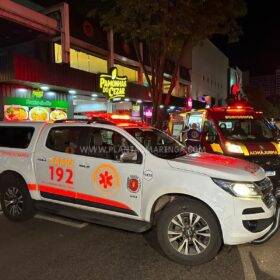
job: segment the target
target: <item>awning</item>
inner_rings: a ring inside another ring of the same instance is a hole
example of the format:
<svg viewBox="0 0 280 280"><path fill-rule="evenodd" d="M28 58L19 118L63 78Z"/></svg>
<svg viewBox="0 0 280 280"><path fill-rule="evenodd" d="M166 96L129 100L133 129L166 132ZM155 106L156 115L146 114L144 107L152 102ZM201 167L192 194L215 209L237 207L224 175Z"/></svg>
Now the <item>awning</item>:
<svg viewBox="0 0 280 280"><path fill-rule="evenodd" d="M67 65L44 62L27 56L16 55L12 57L4 56L0 56L0 82L4 82L13 83L13 82L26 84L30 86L36 86L36 84L45 84L50 86L92 92L98 92L97 81L98 74L90 73L72 68ZM140 99L143 101L150 101L149 92L148 88L144 86L132 83L128 83L127 93L127 97L133 99Z"/></svg>
<svg viewBox="0 0 280 280"><path fill-rule="evenodd" d="M171 95L170 100L170 104L168 105L172 106L181 107L186 107L187 98L185 97L179 97ZM162 103L164 104L166 96L168 95L166 94L164 94L163 97L163 101Z"/></svg>
<svg viewBox="0 0 280 280"><path fill-rule="evenodd" d="M151 102L151 99L149 95L149 88L146 87L141 85L132 83L128 83L127 92L127 97L133 99L138 99L143 101L144 102Z"/></svg>
<svg viewBox="0 0 280 280"><path fill-rule="evenodd" d="M26 56L17 55L12 57L8 57L6 56L0 57L0 82L25 82L30 83L36 85L36 83L43 84L60 87L77 89L87 91L94 91L96 87L96 75L91 73L86 72L74 69L66 65L45 62Z"/></svg>

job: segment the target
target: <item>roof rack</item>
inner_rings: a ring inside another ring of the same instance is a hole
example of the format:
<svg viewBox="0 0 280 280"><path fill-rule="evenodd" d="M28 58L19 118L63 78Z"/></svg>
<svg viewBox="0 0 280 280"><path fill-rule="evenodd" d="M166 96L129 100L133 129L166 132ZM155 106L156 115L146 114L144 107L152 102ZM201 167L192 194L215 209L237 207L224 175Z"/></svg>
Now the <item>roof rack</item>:
<svg viewBox="0 0 280 280"><path fill-rule="evenodd" d="M58 123L71 122L77 121L78 122L79 121L86 122L90 121L88 119L84 119L80 118L82 119L67 119L59 120L55 120L54 123Z"/></svg>
<svg viewBox="0 0 280 280"><path fill-rule="evenodd" d="M100 117L94 117L90 119L70 119L58 120L54 121L54 123L58 123L73 122L84 122L88 124L94 123L107 124L111 125L115 125L116 124L104 118Z"/></svg>
<svg viewBox="0 0 280 280"><path fill-rule="evenodd" d="M75 122L83 122L87 124L97 123L100 124L105 124L109 125L118 126L118 123L115 122L108 119L104 117L100 117L96 116L89 119L70 119L58 120L54 121L54 123L58 123ZM133 124L140 127L144 127L148 126L144 123L142 122L137 122L129 120L129 121L123 123L126 123Z"/></svg>
<svg viewBox="0 0 280 280"><path fill-rule="evenodd" d="M108 120L108 119L100 117L93 117L87 121L87 124L96 123L102 124L115 125L115 123L111 121Z"/></svg>

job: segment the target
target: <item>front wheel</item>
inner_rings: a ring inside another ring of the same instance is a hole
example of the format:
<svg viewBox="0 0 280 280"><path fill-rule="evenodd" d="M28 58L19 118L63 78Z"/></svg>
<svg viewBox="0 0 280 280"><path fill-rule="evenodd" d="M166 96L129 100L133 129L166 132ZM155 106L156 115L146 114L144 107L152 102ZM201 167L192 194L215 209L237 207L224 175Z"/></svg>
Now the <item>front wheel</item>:
<svg viewBox="0 0 280 280"><path fill-rule="evenodd" d="M28 190L24 181L16 176L9 175L2 178L1 183L1 196L0 194L1 204L3 212L8 219L18 222L27 220L31 218L35 215L36 211L33 205L33 203Z"/></svg>
<svg viewBox="0 0 280 280"><path fill-rule="evenodd" d="M159 218L157 229L158 241L163 251L170 259L182 264L189 265L195 265L202 264L211 260L217 255L222 243L221 231L216 218L212 212L201 202L191 199L178 199L173 202L164 209Z"/></svg>

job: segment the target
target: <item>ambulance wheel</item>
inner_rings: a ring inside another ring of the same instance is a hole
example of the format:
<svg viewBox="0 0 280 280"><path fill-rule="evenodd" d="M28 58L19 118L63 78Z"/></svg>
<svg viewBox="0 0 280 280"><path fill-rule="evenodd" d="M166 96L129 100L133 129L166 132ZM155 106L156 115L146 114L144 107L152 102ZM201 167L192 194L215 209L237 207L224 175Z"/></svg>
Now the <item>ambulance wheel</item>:
<svg viewBox="0 0 280 280"><path fill-rule="evenodd" d="M1 179L1 197L0 195L2 210L6 217L11 220L17 222L25 221L32 218L35 215L36 211L33 204L30 194L25 183L22 179L15 175L9 175L4 175Z"/></svg>
<svg viewBox="0 0 280 280"><path fill-rule="evenodd" d="M178 199L173 202L164 209L160 215L157 226L157 230L158 242L166 256L172 260L185 265L197 265L202 264L211 260L218 254L222 244L222 237L220 228L217 219L208 207L196 200L192 199Z"/></svg>

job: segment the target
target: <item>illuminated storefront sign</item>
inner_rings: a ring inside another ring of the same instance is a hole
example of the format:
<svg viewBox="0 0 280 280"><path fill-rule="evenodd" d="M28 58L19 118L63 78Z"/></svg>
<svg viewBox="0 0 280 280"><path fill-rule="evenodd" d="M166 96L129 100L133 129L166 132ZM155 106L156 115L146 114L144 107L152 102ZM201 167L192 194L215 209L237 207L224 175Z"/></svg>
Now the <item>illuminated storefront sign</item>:
<svg viewBox="0 0 280 280"><path fill-rule="evenodd" d="M152 117L152 109L151 108L147 108L143 113L144 115L147 119L151 119Z"/></svg>
<svg viewBox="0 0 280 280"><path fill-rule="evenodd" d="M42 98L44 94L45 93L41 90L32 90L32 96L36 98Z"/></svg>
<svg viewBox="0 0 280 280"><path fill-rule="evenodd" d="M132 117L140 117L140 105L136 104L137 105L132 105Z"/></svg>
<svg viewBox="0 0 280 280"><path fill-rule="evenodd" d="M186 108L190 110L191 108L192 110L193 105L193 101L191 97L189 97L186 102Z"/></svg>
<svg viewBox="0 0 280 280"><path fill-rule="evenodd" d="M52 121L58 120L67 119L68 111L68 103L64 101L58 101L42 99L30 98L5 97L4 97L4 116L5 120L16 121L20 120L43 121L54 120Z"/></svg>
<svg viewBox="0 0 280 280"><path fill-rule="evenodd" d="M102 93L107 95L109 100L115 100L120 98L124 98L126 96L126 92L128 79L126 76L118 76L117 69L115 67L111 69L111 74L100 74L98 80L99 88Z"/></svg>

